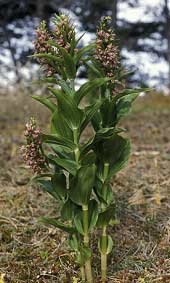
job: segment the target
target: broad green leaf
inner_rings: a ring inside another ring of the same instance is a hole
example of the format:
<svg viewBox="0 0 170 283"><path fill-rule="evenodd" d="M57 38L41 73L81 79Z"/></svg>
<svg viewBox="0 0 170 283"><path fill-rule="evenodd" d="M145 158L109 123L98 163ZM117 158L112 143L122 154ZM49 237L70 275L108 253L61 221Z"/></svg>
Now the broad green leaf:
<svg viewBox="0 0 170 283"><path fill-rule="evenodd" d="M76 176L72 178L70 185L70 199L78 205L87 205L90 199L91 193L94 185L95 177L96 167L93 163L92 165L84 166L79 169Z"/></svg>
<svg viewBox="0 0 170 283"><path fill-rule="evenodd" d="M107 99L105 99L101 107L100 111L102 119L102 123L103 127L109 127L113 126L116 119L116 104L114 100L112 99L111 101L108 97Z"/></svg>
<svg viewBox="0 0 170 283"><path fill-rule="evenodd" d="M60 222L56 219L52 218L43 217L39 218L39 222L46 223L44 224L49 224L62 230L70 234L72 234L76 233L75 227L74 229L72 226L70 226L66 225Z"/></svg>
<svg viewBox="0 0 170 283"><path fill-rule="evenodd" d="M63 137L57 134L48 135L44 134L41 135L41 136L44 143L51 144L56 144L67 148L71 150L71 152L72 150L73 152L76 147L76 145L72 142L66 138Z"/></svg>
<svg viewBox="0 0 170 283"><path fill-rule="evenodd" d="M126 130L122 128L111 127L109 128L103 128L97 131L94 137L90 138L81 148L81 155L83 155L89 151L90 150L94 149L95 144L108 139L112 137L115 133L119 133L127 131Z"/></svg>
<svg viewBox="0 0 170 283"><path fill-rule="evenodd" d="M120 99L117 104L116 107L116 117L117 115L116 120L117 122L123 117L127 115L131 110L132 102L137 98L139 94L137 93L132 93L134 94L129 94L121 98Z"/></svg>
<svg viewBox="0 0 170 283"><path fill-rule="evenodd" d="M48 160L55 164L59 165L61 167L70 173L74 176L76 175L77 169L77 165L75 161L68 159L57 157L58 156L49 155L48 158Z"/></svg>
<svg viewBox="0 0 170 283"><path fill-rule="evenodd" d="M82 156L81 162L82 166L94 164L96 160L96 154L92 151L91 151L86 154L84 155L83 153L82 155L81 158Z"/></svg>
<svg viewBox="0 0 170 283"><path fill-rule="evenodd" d="M77 210L77 207L69 198L64 204L61 209L61 217L66 221L73 220L74 215L76 210Z"/></svg>
<svg viewBox="0 0 170 283"><path fill-rule="evenodd" d="M103 184L100 180L96 178L94 189L94 191L100 202L104 203L108 205L110 205L113 200L113 194L112 189L110 185L111 184Z"/></svg>
<svg viewBox="0 0 170 283"><path fill-rule="evenodd" d="M62 173L56 173L52 176L51 180L53 188L53 189L58 195L60 199L65 199L67 195L67 189L66 180L66 176Z"/></svg>
<svg viewBox="0 0 170 283"><path fill-rule="evenodd" d="M88 96L90 93L96 91L96 89L102 86L102 85L107 83L110 79L110 78L105 77L107 78L98 78L88 82L82 85L79 89L79 90L76 91L74 96L76 104L78 105L84 96Z"/></svg>
<svg viewBox="0 0 170 283"><path fill-rule="evenodd" d="M106 210L100 213L99 214L97 224L98 227L106 226L110 224L111 220L115 219L115 204L111 204Z"/></svg>
<svg viewBox="0 0 170 283"><path fill-rule="evenodd" d="M54 144L50 144L50 148L54 151L55 155L56 153L58 157L59 155L59 157L68 159L70 159L68 158L73 159L74 153L70 153L70 150L68 150L65 148L61 146L55 144L54 146Z"/></svg>
<svg viewBox="0 0 170 283"><path fill-rule="evenodd" d="M117 95L116 95L114 99L117 101L118 100L122 97L126 96L127 95L132 95L132 94L136 95L134 94L138 95L142 93L143 92L148 92L152 90L149 88L141 88L139 89L126 89L121 92Z"/></svg>
<svg viewBox="0 0 170 283"><path fill-rule="evenodd" d="M81 235L84 235L83 220L83 218L82 211L81 211L77 213L74 218L74 223L77 230Z"/></svg>
<svg viewBox="0 0 170 283"><path fill-rule="evenodd" d="M54 103L48 98L37 96L32 96L32 98L38 101L42 104L48 107L52 112L56 111L57 107L58 106Z"/></svg>
<svg viewBox="0 0 170 283"><path fill-rule="evenodd" d="M116 134L114 134L111 138L104 141L103 144L103 151L102 155L99 156L100 161L99 159L98 167L101 170L99 175L103 175L104 166L105 162L109 164L109 170L108 179L109 181L112 177L114 175L123 168L126 164L130 156L131 149L130 142L129 140L122 137ZM98 156L99 152L98 151L102 149L96 147L96 153Z"/></svg>
<svg viewBox="0 0 170 283"><path fill-rule="evenodd" d="M58 134L72 141L74 140L73 136L73 132L72 131L68 126L68 124L65 118L64 118L62 113L60 109L57 107L56 111L52 114L51 126L51 130L52 134Z"/></svg>
<svg viewBox="0 0 170 283"><path fill-rule="evenodd" d="M82 122L83 116L84 116L83 111L78 108L73 99L73 98L64 93L63 93L59 90L51 88L49 88L51 92L55 95L58 101L58 110L59 108L63 116L67 122L70 128L73 130L76 128L80 128L79 127Z"/></svg>
<svg viewBox="0 0 170 283"><path fill-rule="evenodd" d="M89 106L85 108L85 117L83 121L82 120L81 128L81 132L82 132L91 120L95 114L100 108L103 102L104 101L99 100L101 101L98 101L92 105Z"/></svg>
<svg viewBox="0 0 170 283"><path fill-rule="evenodd" d="M88 208L89 214L89 231L91 231L95 226L97 222L98 216L98 204L96 200L95 199L91 199L93 200L90 200Z"/></svg>
<svg viewBox="0 0 170 283"><path fill-rule="evenodd" d="M36 180L36 181L45 192L47 192L51 195L56 199L57 199L58 201L59 197L58 193L54 190L51 180L47 180L41 177L37 177Z"/></svg>
<svg viewBox="0 0 170 283"><path fill-rule="evenodd" d="M101 113L97 112L96 112L94 116L92 118L91 122L93 127L96 132L102 128L102 120Z"/></svg>

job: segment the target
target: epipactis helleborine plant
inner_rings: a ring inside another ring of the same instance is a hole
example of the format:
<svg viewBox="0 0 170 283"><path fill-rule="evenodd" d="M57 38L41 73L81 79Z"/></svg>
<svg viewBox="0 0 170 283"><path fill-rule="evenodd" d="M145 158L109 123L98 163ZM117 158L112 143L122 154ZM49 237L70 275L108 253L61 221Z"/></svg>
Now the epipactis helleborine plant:
<svg viewBox="0 0 170 283"><path fill-rule="evenodd" d="M58 201L60 208L60 216L56 218L41 218L42 222L50 224L68 233L68 241L71 248L76 253L76 260L80 267L83 282L93 283L92 258L92 250L90 246L90 236L96 227L100 228L101 234L98 240L98 246L101 256L101 283L107 282L107 255L112 251L113 241L107 230L108 225L115 224L116 212L116 204L114 200L110 183L114 175L124 167L129 158L131 149L129 140L121 135L125 130L117 126L120 120L130 112L132 103L144 89L126 89L124 82L127 74L120 65L119 53L113 30L109 28L110 17L104 17L101 21L96 33L96 41L82 48L77 48L81 38L76 38L75 29L66 15L61 15L54 18L54 27L53 31L48 31L44 20L36 31L37 37L34 43L35 47L35 52L34 56L45 72L45 77L42 81L49 85L50 96L33 96L33 98L46 106L51 112L51 134L45 134L36 128L36 123L34 119L27 123L25 134L28 145L22 146L22 152L27 163L33 170L35 174L33 178L42 188ZM80 66L85 66L91 78L76 91L75 87L75 80ZM81 143L82 133L90 124L93 129L93 135ZM86 102L81 103L84 97Z"/></svg>

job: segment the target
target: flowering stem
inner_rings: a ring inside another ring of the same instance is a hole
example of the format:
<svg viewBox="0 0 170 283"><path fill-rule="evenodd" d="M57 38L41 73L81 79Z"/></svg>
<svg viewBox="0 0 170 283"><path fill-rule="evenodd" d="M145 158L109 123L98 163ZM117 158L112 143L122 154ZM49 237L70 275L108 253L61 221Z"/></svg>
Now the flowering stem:
<svg viewBox="0 0 170 283"><path fill-rule="evenodd" d="M81 266L80 268L81 272L82 282L85 282L86 280L85 274L85 270L84 266Z"/></svg>
<svg viewBox="0 0 170 283"><path fill-rule="evenodd" d="M105 283L107 280L107 225L103 225L102 228L101 246L101 251L102 249L101 256L101 273L102 283ZM106 198L107 188L106 184L106 180L108 175L109 169L109 165L110 164L106 163L104 165L104 169L103 176L104 174L103 190L103 194L105 200ZM101 205L101 209L103 212L106 208L106 206L103 202Z"/></svg>
<svg viewBox="0 0 170 283"><path fill-rule="evenodd" d="M101 245L103 253L102 251L101 256L101 273L102 283L105 283L107 280L107 253L106 255L107 247L107 239L106 226L103 226L102 228L102 232Z"/></svg>
<svg viewBox="0 0 170 283"><path fill-rule="evenodd" d="M88 226L88 205L84 205L82 206L83 214L83 220L84 236L84 244L88 249L89 247L89 243ZM92 273L91 262L90 258L88 258L85 263L85 269L87 281L87 283L93 283L93 277Z"/></svg>

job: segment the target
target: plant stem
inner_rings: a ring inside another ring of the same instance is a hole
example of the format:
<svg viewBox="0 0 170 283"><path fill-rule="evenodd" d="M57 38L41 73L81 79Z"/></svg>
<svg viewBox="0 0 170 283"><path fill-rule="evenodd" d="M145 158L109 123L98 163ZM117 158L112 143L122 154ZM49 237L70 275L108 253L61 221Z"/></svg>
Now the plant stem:
<svg viewBox="0 0 170 283"><path fill-rule="evenodd" d="M80 268L81 272L82 282L85 282L86 281L85 272L84 266L81 266Z"/></svg>
<svg viewBox="0 0 170 283"><path fill-rule="evenodd" d="M73 91L75 90L75 84L74 79L71 79L70 81L70 85Z"/></svg>
<svg viewBox="0 0 170 283"><path fill-rule="evenodd" d="M107 241L106 226L103 226L102 228L102 232L101 247L103 252L101 254L101 273L102 283L105 283L107 280L107 253L106 255L107 247Z"/></svg>
<svg viewBox="0 0 170 283"><path fill-rule="evenodd" d="M102 252L101 253L101 273L102 283L105 283L107 280L107 226L103 224L102 229L101 247ZM103 190L103 194L105 200L106 198L107 189L106 180L108 175L109 169L109 165L110 164L106 163L104 165L103 176L104 174ZM102 203L101 205L101 209L103 212L106 208L106 204Z"/></svg>
<svg viewBox="0 0 170 283"><path fill-rule="evenodd" d="M82 206L83 214L83 219L84 235L84 244L88 249L89 247L89 243L88 226L88 205L84 205ZM87 283L93 283L93 277L92 273L91 262L90 257L85 263L85 271L86 273Z"/></svg>

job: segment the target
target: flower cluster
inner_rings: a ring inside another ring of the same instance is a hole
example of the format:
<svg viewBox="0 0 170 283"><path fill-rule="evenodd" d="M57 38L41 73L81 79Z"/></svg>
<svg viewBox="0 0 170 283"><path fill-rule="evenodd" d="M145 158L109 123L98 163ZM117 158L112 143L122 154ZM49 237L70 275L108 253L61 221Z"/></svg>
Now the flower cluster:
<svg viewBox="0 0 170 283"><path fill-rule="evenodd" d="M27 145L21 147L21 151L23 155L23 157L27 165L32 169L34 173L40 173L45 169L46 165L46 161L42 153L42 144L40 134L40 130L36 128L36 123L34 119L32 118L31 118L29 123L26 124L25 137L26 137Z"/></svg>
<svg viewBox="0 0 170 283"><path fill-rule="evenodd" d="M52 38L49 34L46 28L46 24L45 21L42 21L39 27L36 31L37 38L36 39L34 42L35 50L35 55L40 53L43 54L47 53L50 54L54 54L54 52L53 48L46 42L53 39ZM41 57L42 58L37 57L37 61L43 66L46 72L48 77L53 75L55 73L55 69L49 64L48 59Z"/></svg>
<svg viewBox="0 0 170 283"><path fill-rule="evenodd" d="M108 22L109 22L111 18L109 17L104 17L100 24L100 26L97 32L96 47L96 52L95 57L100 63L104 71L106 76L110 77L114 77L115 70L117 67L119 62L118 55L118 49L116 45L115 44L115 35L112 29L108 29Z"/></svg>
<svg viewBox="0 0 170 283"><path fill-rule="evenodd" d="M75 39L75 30L73 26L71 25L69 17L65 15L55 16L54 22L55 26L54 35L56 39L57 44L62 47L69 51L70 49L72 40Z"/></svg>

